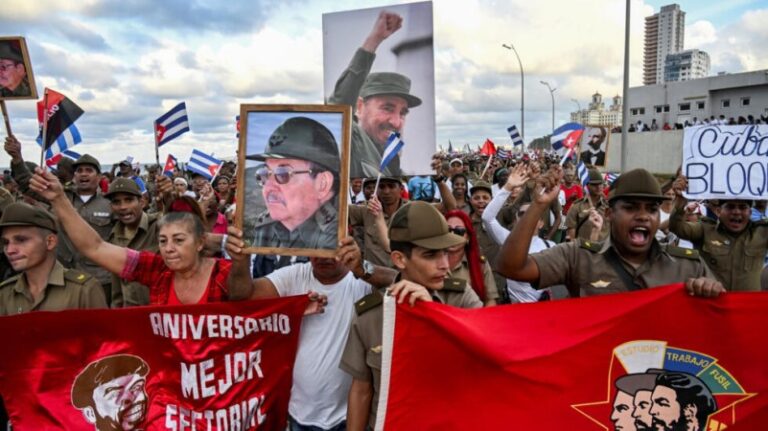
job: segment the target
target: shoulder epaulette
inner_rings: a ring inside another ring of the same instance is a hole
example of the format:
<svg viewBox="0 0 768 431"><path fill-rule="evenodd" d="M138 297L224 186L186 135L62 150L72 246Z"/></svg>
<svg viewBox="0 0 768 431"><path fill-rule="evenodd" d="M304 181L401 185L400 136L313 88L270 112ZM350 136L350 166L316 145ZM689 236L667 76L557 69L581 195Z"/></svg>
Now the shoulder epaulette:
<svg viewBox="0 0 768 431"><path fill-rule="evenodd" d="M465 291L467 285L467 281L463 279L455 278L449 278L444 281L444 284L442 290L449 292L458 292L460 293Z"/></svg>
<svg viewBox="0 0 768 431"><path fill-rule="evenodd" d="M67 269L64 273L64 279L76 282L80 284L83 284L92 277L90 274L74 269Z"/></svg>
<svg viewBox="0 0 768 431"><path fill-rule="evenodd" d="M383 303L383 295L377 292L375 292L365 296L359 300L355 304L355 309L358 316L370 310L379 306Z"/></svg>
<svg viewBox="0 0 768 431"><path fill-rule="evenodd" d="M688 259L697 260L699 257L699 253L697 250L693 249L684 248L671 245L667 245L666 250L668 254L674 257L686 258Z"/></svg>
<svg viewBox="0 0 768 431"><path fill-rule="evenodd" d="M588 250L594 252L598 252L602 250L603 246L603 244L599 242L590 241L586 240L582 240L581 242L580 240L580 247Z"/></svg>
<svg viewBox="0 0 768 431"><path fill-rule="evenodd" d="M21 274L17 274L4 280L0 283L0 288L13 284L17 281Z"/></svg>

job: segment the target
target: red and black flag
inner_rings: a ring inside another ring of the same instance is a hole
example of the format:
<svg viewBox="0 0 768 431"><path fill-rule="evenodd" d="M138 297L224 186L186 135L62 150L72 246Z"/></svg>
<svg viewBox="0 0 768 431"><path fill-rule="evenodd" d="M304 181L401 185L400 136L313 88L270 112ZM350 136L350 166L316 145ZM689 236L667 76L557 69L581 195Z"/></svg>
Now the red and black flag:
<svg viewBox="0 0 768 431"><path fill-rule="evenodd" d="M46 88L43 100L37 102L37 108L39 127L40 130L38 140L42 143L42 138L44 121L48 120L44 148L46 150L52 146L63 132L69 128L83 113L84 111L64 95ZM47 103L47 113L44 118L43 114L46 109Z"/></svg>

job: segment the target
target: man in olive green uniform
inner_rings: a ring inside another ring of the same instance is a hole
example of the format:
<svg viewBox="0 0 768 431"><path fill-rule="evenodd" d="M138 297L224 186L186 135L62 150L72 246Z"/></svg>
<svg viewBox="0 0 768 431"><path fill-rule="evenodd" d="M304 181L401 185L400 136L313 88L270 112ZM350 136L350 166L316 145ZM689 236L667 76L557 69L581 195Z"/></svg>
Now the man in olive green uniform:
<svg viewBox="0 0 768 431"><path fill-rule="evenodd" d="M704 296L716 296L724 290L696 251L669 246L661 246L655 238L660 220L659 206L664 197L656 180L648 171L637 169L625 173L615 182L610 195L606 217L611 224L610 237L603 243L581 240L559 245L529 256L527 251L539 217L551 200L556 199L559 191L557 179L545 177L540 180L535 193L536 198L504 243L498 263L499 271L509 279L532 283L536 288L544 288L564 283L572 297L624 292L685 281L689 292Z"/></svg>
<svg viewBox="0 0 768 431"><path fill-rule="evenodd" d="M329 103L351 105L355 112L356 118L352 125L350 178L375 177L379 174L379 166L387 140L391 132L402 132L409 109L421 105L422 100L410 94L411 82L409 78L397 73L386 72L370 73L376 50L381 42L400 28L402 21L401 16L382 11L362 46L356 51L349 65L337 81ZM385 176L402 176L399 157L395 157L381 174Z"/></svg>
<svg viewBox="0 0 768 431"><path fill-rule="evenodd" d="M101 171L101 166L97 159L88 154L84 154L73 163L74 173L74 187L65 189L66 195L79 214L103 239L107 240L114 224L110 203L100 192L99 183ZM84 257L75 249L66 233L62 232L59 237L60 241L57 254L59 260L66 268L78 268L94 276L101 284L105 292L105 297L109 300L111 296L112 274ZM26 195L31 196L40 201L45 201L29 190L29 180L33 174L25 163L21 156L21 145L15 137L10 136L5 139L5 150L11 157L11 163L12 175L19 185L21 191Z"/></svg>
<svg viewBox="0 0 768 431"><path fill-rule="evenodd" d="M425 202L417 201L403 206L392 217L389 229L392 262L400 272L400 283L410 283L426 288L433 301L464 308L482 308L482 302L464 280L446 279L449 269L447 249L464 243L465 239L449 232L447 222L437 209ZM374 292L356 303L356 311L341 361L340 367L353 377L349 400L347 419L347 430L352 431L364 430L366 426L374 428L381 375L381 355L382 351L383 297L380 292Z"/></svg>
<svg viewBox="0 0 768 431"><path fill-rule="evenodd" d="M0 283L0 316L19 314L32 311L55 311L67 309L94 308L103 308L107 306L104 294L98 281L90 275L79 270L67 269L56 259L57 233L56 222L52 215L44 210L22 203L13 203L7 207L0 221L0 227L5 254L9 259L14 269L21 273Z"/></svg>
<svg viewBox="0 0 768 431"><path fill-rule="evenodd" d="M266 164L256 168L246 169L246 174L256 176L262 187L262 196L270 216L267 220L253 229L247 240L257 247L283 247L311 249L336 249L338 238L338 216L337 211L339 191L340 155L337 143L331 132L319 122L305 117L292 117L279 126L270 137L264 153L245 156L250 160L262 161Z"/></svg>
<svg viewBox="0 0 768 431"><path fill-rule="evenodd" d="M589 219L591 210L594 209L602 216L604 221L599 235L597 241L604 241L610 235L610 224L605 218L605 212L608 207L608 202L604 199L603 188L604 185L602 176L599 171L592 169L589 170L588 194L582 198L573 203L566 216L567 237L571 240L579 239L586 240L593 240L592 235L593 226Z"/></svg>
<svg viewBox="0 0 768 431"><path fill-rule="evenodd" d="M13 46L14 41L0 41L0 98L27 97L31 95L31 90L26 70L20 50Z"/></svg>
<svg viewBox="0 0 768 431"><path fill-rule="evenodd" d="M703 218L697 223L684 222L686 201L680 192L686 187L684 177L675 188L678 193L669 222L670 231L679 237L692 242L695 249L699 251L704 259L728 291L761 291L760 278L768 246L768 222L763 220L755 222L750 220L752 201L731 199L720 200L718 219Z"/></svg>
<svg viewBox="0 0 768 431"><path fill-rule="evenodd" d="M149 215L143 210L145 200L136 182L130 178L117 178L110 184L108 192L104 196L110 200L112 211L116 218L116 222L109 235L108 242L122 247L126 247L136 250L146 250L154 253L158 253L157 223L158 217L157 213ZM149 304L149 288L137 282L127 282L112 274L112 294L111 307L116 308Z"/></svg>

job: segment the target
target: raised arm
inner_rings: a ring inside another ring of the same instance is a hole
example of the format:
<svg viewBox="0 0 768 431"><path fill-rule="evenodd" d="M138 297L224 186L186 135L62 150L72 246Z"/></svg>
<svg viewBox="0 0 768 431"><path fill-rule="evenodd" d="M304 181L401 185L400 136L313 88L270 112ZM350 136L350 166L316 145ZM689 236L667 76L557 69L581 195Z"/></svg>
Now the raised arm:
<svg viewBox="0 0 768 431"><path fill-rule="evenodd" d="M528 179L527 171L525 166L521 164L512 169L506 182L488 204L482 216L483 223L493 239L497 244L502 245L511 232L502 226L497 219L498 214L514 188L524 186Z"/></svg>
<svg viewBox="0 0 768 431"><path fill-rule="evenodd" d="M694 242L702 239L704 234L702 225L698 222L694 223L684 221L685 212L685 208L688 202L683 195L683 191L687 188L687 177L680 175L673 184L673 189L676 195L672 212L669 219L669 230L680 238Z"/></svg>
<svg viewBox="0 0 768 431"><path fill-rule="evenodd" d="M273 298L279 296L277 289L269 279L263 277L253 281L250 266L250 255L243 252L246 243L242 240L242 231L234 226L229 226L226 244L226 250L232 261L232 267L227 279L227 285L230 300L238 300L268 298Z"/></svg>
<svg viewBox="0 0 768 431"><path fill-rule="evenodd" d="M30 180L30 188L44 198L48 200L61 225L78 252L106 270L115 274L120 275L124 268L127 260L127 249L104 241L92 227L82 219L65 195L62 185L53 173L37 168L35 173Z"/></svg>
<svg viewBox="0 0 768 431"><path fill-rule="evenodd" d="M529 208L516 224L514 228L503 244L497 259L497 271L507 278L531 283L539 281L540 275L538 266L528 253L532 239L535 234L538 222L543 214L547 211L552 201L558 197L559 191L559 181L552 175L546 175L538 179L532 194L533 200Z"/></svg>

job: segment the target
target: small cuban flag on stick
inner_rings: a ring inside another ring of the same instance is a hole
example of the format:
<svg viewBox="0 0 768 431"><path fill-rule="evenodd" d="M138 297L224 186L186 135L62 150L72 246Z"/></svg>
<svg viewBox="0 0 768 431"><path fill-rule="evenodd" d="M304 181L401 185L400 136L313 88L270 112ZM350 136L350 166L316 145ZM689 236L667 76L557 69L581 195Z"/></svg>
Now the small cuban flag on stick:
<svg viewBox="0 0 768 431"><path fill-rule="evenodd" d="M178 164L177 160L172 154L168 154L167 158L162 174L170 178L172 178L175 170Z"/></svg>
<svg viewBox="0 0 768 431"><path fill-rule="evenodd" d="M196 149L193 149L187 168L188 170L201 175L209 181L213 180L217 174L223 162L221 160Z"/></svg>
<svg viewBox="0 0 768 431"><path fill-rule="evenodd" d="M587 168L583 161L579 161L576 168L577 174L580 182L585 193L588 198L589 192L588 186L589 182L589 173ZM591 205L591 200L587 199L587 202Z"/></svg>
<svg viewBox="0 0 768 431"><path fill-rule="evenodd" d="M523 147L524 142L523 140L516 126L517 125L512 125L507 128L507 130L513 143L514 148L515 147L520 146L521 150Z"/></svg>
<svg viewBox="0 0 768 431"><path fill-rule="evenodd" d="M165 114L155 120L154 127L156 158L156 162L159 166L159 147L187 132L190 131L185 102L181 102Z"/></svg>
<svg viewBox="0 0 768 431"><path fill-rule="evenodd" d="M585 129L581 124L571 122L558 127L553 133L551 137L551 145L554 150L558 150L565 148L568 150L561 160L560 164L563 165L578 144Z"/></svg>
<svg viewBox="0 0 768 431"><path fill-rule="evenodd" d="M384 149L379 169L379 172L374 190L378 190L380 180L382 173L390 163L402 149L404 145L404 141L401 140L399 132L391 132Z"/></svg>

